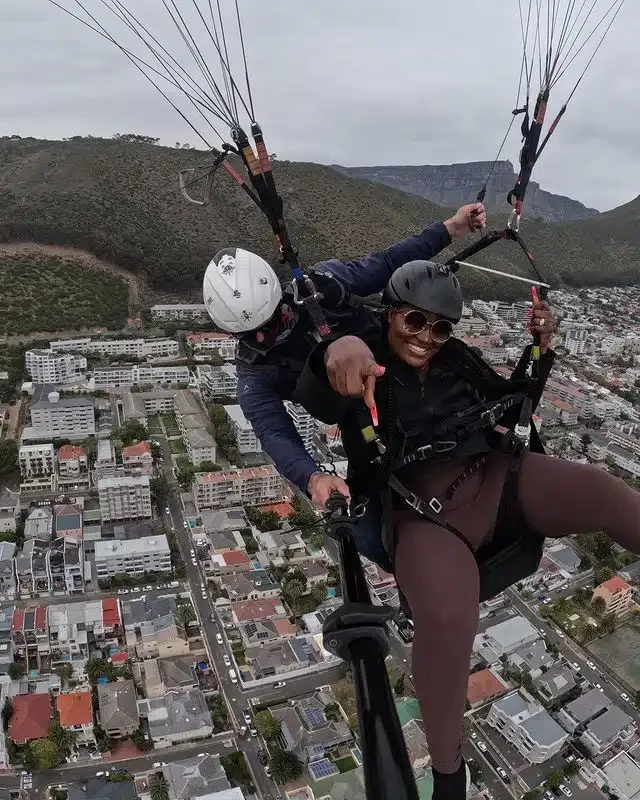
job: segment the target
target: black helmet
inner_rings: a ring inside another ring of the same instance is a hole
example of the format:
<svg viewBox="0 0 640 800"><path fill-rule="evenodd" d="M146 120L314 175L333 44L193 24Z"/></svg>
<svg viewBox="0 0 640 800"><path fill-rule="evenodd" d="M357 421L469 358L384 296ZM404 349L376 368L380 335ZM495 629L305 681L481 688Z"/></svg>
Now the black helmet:
<svg viewBox="0 0 640 800"><path fill-rule="evenodd" d="M462 316L463 298L461 287L457 277L447 266L424 260L415 260L405 264L394 272L384 291L382 299L384 304L391 306L409 304L424 311L431 312L457 323Z"/></svg>

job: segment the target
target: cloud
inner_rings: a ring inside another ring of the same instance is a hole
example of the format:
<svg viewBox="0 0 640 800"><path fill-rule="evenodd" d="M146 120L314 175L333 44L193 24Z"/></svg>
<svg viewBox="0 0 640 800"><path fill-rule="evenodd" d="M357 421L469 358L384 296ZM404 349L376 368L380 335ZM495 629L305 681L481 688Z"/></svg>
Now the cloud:
<svg viewBox="0 0 640 800"><path fill-rule="evenodd" d="M415 0L323 0L322 4L287 0L240 0L257 114L267 134L269 148L283 158L346 164L431 164L493 159L515 102L521 55L519 24L514 0L495 0L482 4L467 0L436 4ZM164 143L185 142L202 145L195 135L115 47L43 0L5 0L0 11L0 77L3 87L2 133L54 138L87 133L109 136L116 132L139 132L160 137ZM640 193L640 165L635 155L640 137L640 93L637 89L639 55L634 31L640 29L640 6L628 3L589 72L533 176L545 189L577 198L588 205L603 209L625 203ZM159 0L127 0L126 6L143 19L174 54L186 52ZM516 164L520 145L516 125L502 155ZM217 67L212 42L200 40L206 60ZM556 109L571 87L570 75L556 90ZM136 39L116 24L120 42L132 47ZM176 5L195 24L193 4L185 1ZM89 9L101 8L100 0L84 0ZM239 55L234 42L230 44L234 56ZM71 9L74 0L61 0Z"/></svg>

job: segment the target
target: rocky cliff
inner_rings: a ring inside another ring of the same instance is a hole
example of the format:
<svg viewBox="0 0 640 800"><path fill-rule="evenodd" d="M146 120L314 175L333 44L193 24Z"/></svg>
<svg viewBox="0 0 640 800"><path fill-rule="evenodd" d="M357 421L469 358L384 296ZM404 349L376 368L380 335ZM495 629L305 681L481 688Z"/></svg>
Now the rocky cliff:
<svg viewBox="0 0 640 800"><path fill-rule="evenodd" d="M490 162L483 161L446 165L349 167L335 166L337 170L350 176L373 181L420 196L434 203L447 207L456 207L474 200L483 185L491 166ZM561 222L579 220L596 216L599 212L573 199L545 191L533 180L529 186L526 199L526 211L528 219L537 218L547 221ZM508 160L497 163L487 188L485 203L490 211L499 213L508 212L506 197L515 184L516 176L513 166Z"/></svg>

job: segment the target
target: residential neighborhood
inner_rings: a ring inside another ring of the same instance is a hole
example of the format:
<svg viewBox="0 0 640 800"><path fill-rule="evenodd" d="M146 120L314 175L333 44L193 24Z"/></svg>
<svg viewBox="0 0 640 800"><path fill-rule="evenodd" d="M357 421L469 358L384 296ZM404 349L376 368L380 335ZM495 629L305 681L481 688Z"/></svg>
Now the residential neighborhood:
<svg viewBox="0 0 640 800"><path fill-rule="evenodd" d="M90 794L106 800L240 800L246 798L301 800L365 800L364 775L354 691L346 666L323 646L322 623L341 602L339 570L324 539L320 515L274 468L236 401L235 341L222 333L200 330L204 306L164 304L150 309L155 324L181 326L172 336L61 338L24 351L24 381L16 388L20 425L10 441L15 452L13 468L0 476L0 789L16 797L78 800ZM482 605L469 668L464 751L474 781L468 798L543 800L558 798L640 800L640 561L598 532L587 536L548 540L538 571ZM596 464L640 488L640 291L612 289L553 292L552 305L559 319L558 358L534 420L548 450L566 459ZM431 761L413 681L411 650L413 623L402 614L395 577L363 558L364 574L373 603L393 607L387 670L420 797L431 797ZM527 339L524 329L529 304L473 301L465 310L456 333L500 372L510 374ZM307 450L320 462L345 470L339 432L313 419L299 406L288 402L287 411ZM606 310L616 304L615 326Z"/></svg>

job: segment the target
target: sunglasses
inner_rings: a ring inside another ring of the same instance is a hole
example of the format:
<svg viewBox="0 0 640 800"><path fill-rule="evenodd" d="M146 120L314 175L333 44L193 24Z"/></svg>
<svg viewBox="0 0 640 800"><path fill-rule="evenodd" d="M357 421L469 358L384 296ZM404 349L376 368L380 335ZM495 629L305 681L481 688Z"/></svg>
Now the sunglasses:
<svg viewBox="0 0 640 800"><path fill-rule="evenodd" d="M432 340L437 343L445 343L453 334L453 325L449 320L441 319L431 322L424 312L416 309L411 309L400 313L402 314L403 324L404 329L408 334L415 335L428 331Z"/></svg>

